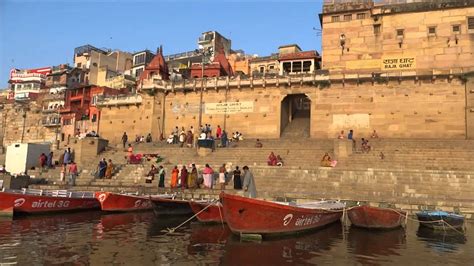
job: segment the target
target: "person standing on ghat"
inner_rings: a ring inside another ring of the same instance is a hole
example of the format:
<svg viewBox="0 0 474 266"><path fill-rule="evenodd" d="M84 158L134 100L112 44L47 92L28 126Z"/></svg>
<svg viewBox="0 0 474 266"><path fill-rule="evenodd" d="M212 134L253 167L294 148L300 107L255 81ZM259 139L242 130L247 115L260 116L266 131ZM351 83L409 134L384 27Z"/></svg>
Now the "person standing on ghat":
<svg viewBox="0 0 474 266"><path fill-rule="evenodd" d="M127 148L126 147L126 145L128 141L128 137L126 133L127 132L124 132L122 137L123 149Z"/></svg>
<svg viewBox="0 0 474 266"><path fill-rule="evenodd" d="M248 166L244 166L243 168L244 172L244 179L243 188L245 192L245 196L252 198L256 198L257 196L257 192L253 175L250 171Z"/></svg>
<svg viewBox="0 0 474 266"><path fill-rule="evenodd" d="M159 182L158 187L163 188L165 187L164 183L165 177L165 170L163 166L161 164L159 167L159 173L158 171L159 177Z"/></svg>
<svg viewBox="0 0 474 266"><path fill-rule="evenodd" d="M69 173L69 185L74 186L75 186L75 181L78 174L78 171L76 163L73 161L71 161L69 165L68 171Z"/></svg>

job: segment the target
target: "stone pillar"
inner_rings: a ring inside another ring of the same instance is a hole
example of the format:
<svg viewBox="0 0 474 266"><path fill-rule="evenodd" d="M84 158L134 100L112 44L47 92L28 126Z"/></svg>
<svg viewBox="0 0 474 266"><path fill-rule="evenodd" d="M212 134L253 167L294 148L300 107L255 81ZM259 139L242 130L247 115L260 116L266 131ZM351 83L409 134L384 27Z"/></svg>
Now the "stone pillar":
<svg viewBox="0 0 474 266"><path fill-rule="evenodd" d="M338 139L334 140L334 154L336 158L345 158L352 154L352 141L345 139Z"/></svg>

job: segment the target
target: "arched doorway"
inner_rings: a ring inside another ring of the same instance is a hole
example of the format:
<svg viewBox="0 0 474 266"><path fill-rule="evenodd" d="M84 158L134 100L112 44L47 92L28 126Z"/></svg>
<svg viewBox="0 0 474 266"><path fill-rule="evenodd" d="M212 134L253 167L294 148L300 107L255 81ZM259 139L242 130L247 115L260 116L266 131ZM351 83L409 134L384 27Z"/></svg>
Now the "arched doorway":
<svg viewBox="0 0 474 266"><path fill-rule="evenodd" d="M311 101L307 95L303 94L291 94L282 99L281 106L281 114L280 118L281 122L280 127L280 135L282 138L301 137L310 137Z"/></svg>

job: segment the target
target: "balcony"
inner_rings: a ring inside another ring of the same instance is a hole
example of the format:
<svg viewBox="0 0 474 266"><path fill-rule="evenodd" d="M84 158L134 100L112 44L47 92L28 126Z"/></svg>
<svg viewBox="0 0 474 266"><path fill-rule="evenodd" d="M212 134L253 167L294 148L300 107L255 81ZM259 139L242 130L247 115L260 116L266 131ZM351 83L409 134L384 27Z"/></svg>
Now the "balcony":
<svg viewBox="0 0 474 266"><path fill-rule="evenodd" d="M60 127L61 125L61 120L59 116L51 116L53 117L48 117L43 119L42 121L42 125L45 127Z"/></svg>
<svg viewBox="0 0 474 266"><path fill-rule="evenodd" d="M142 103L142 96L137 94L135 95L126 95L112 96L104 97L102 96L97 98L97 100L96 105L100 107L103 106L110 106L131 105L138 105Z"/></svg>
<svg viewBox="0 0 474 266"><path fill-rule="evenodd" d="M34 73L12 73L10 80L13 82L27 82L31 81L44 82L46 79L46 75L42 74Z"/></svg>
<svg viewBox="0 0 474 266"><path fill-rule="evenodd" d="M91 102L89 101L91 100L90 96L84 95L81 94L81 95L70 96L70 100L71 102L76 101L80 101L82 100Z"/></svg>

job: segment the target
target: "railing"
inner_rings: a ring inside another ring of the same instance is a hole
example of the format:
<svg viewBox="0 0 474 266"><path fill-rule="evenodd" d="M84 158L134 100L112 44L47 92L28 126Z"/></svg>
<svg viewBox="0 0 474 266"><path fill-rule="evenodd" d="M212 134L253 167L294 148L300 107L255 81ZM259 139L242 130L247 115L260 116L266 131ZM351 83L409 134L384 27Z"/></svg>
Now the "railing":
<svg viewBox="0 0 474 266"><path fill-rule="evenodd" d="M137 104L141 104L142 102L142 96L137 94L135 95L125 95L109 96L105 97L103 96L97 97L97 100L96 105L99 106L111 106L124 105Z"/></svg>
<svg viewBox="0 0 474 266"><path fill-rule="evenodd" d="M186 52L174 54L164 56L165 60L168 61L177 59L182 58L193 57L201 55L198 53L200 52L193 51L189 51L187 52Z"/></svg>

